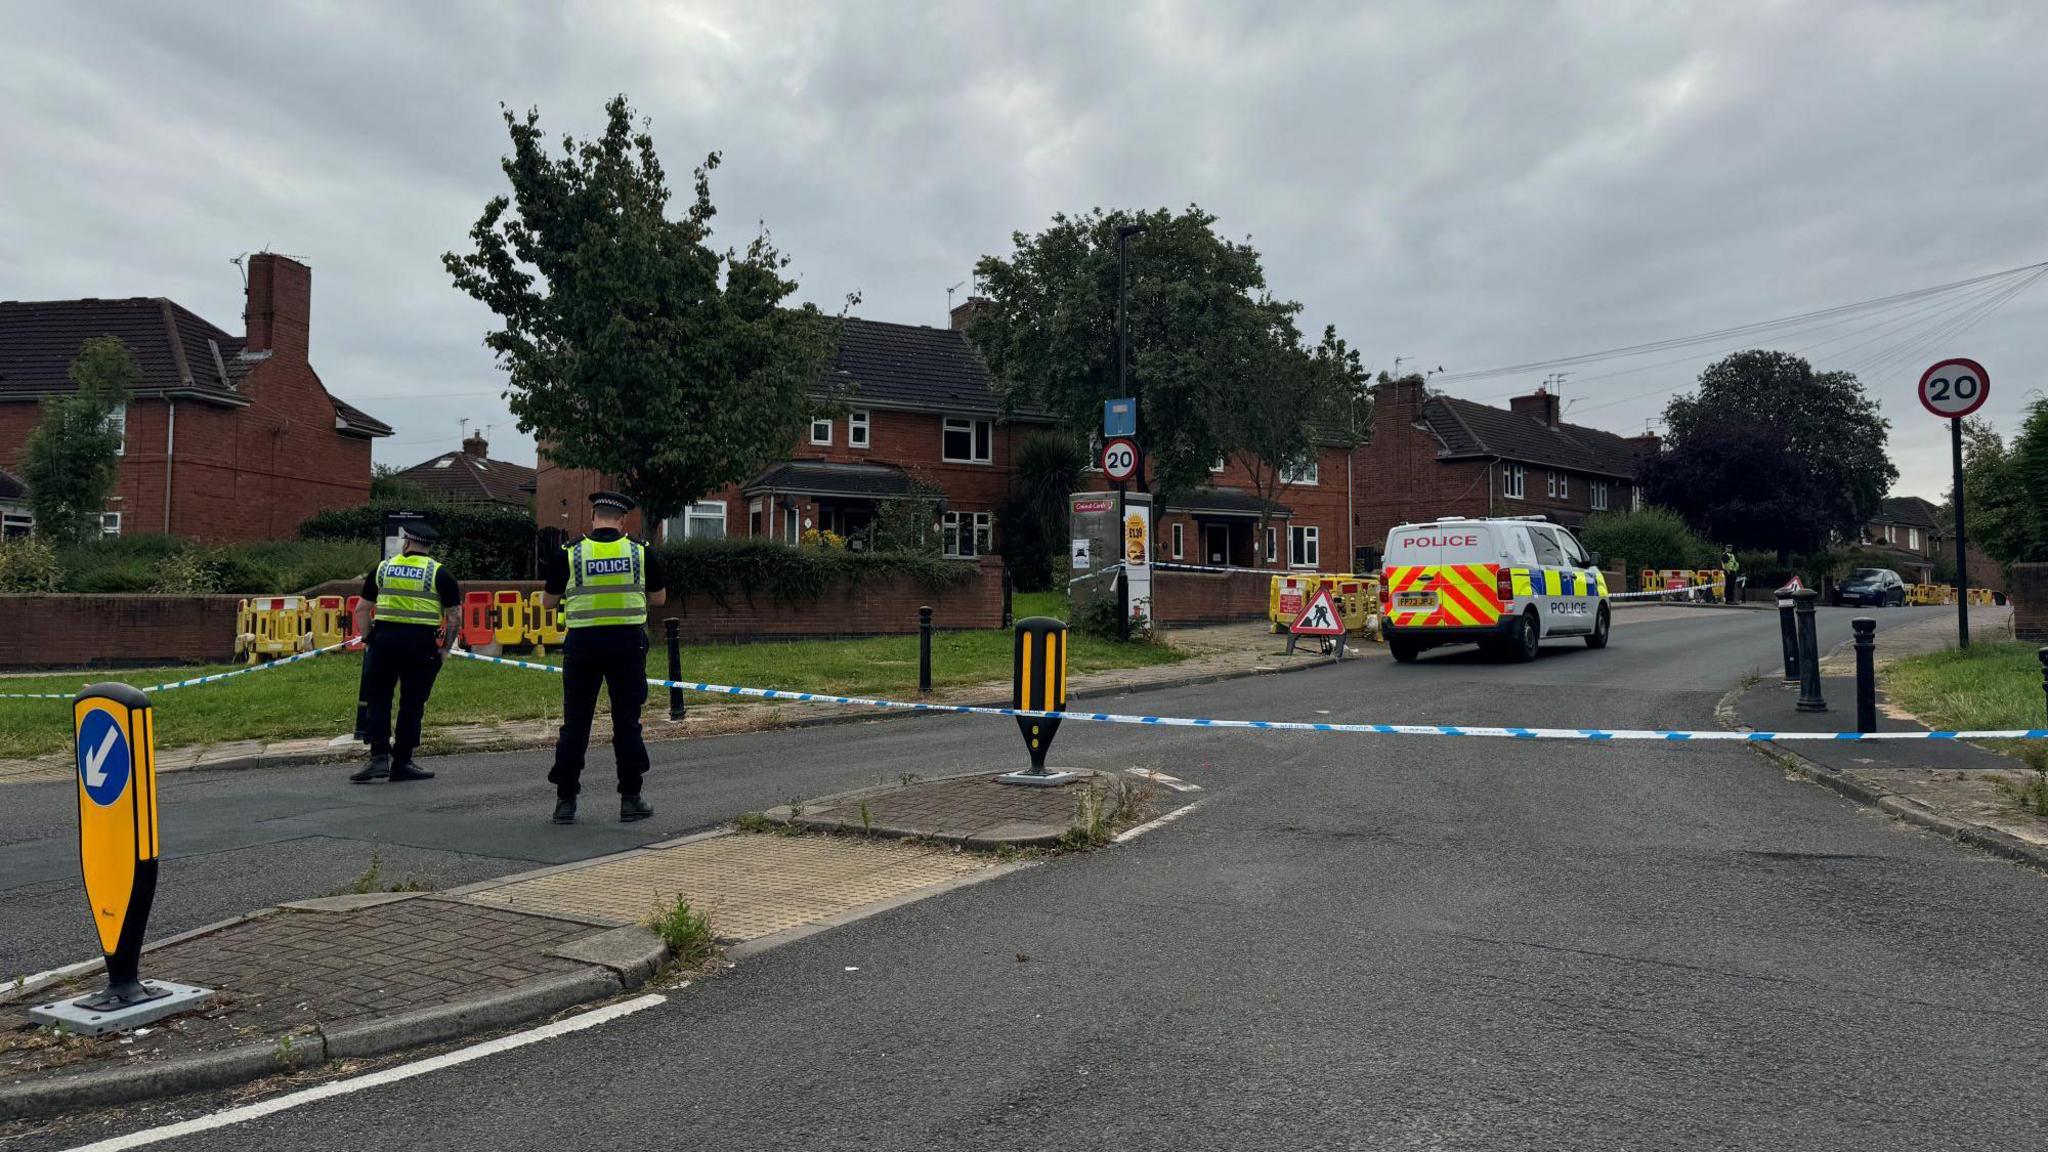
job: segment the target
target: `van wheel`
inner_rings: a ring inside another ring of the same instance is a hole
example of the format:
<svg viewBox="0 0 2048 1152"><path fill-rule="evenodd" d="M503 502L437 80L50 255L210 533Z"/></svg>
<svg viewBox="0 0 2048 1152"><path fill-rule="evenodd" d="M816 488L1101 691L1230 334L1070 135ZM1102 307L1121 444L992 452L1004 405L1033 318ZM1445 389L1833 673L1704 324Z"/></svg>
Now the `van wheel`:
<svg viewBox="0 0 2048 1152"><path fill-rule="evenodd" d="M1418 657L1422 649L1416 641L1395 636L1388 639L1387 643L1391 654L1396 661L1402 663L1413 663Z"/></svg>
<svg viewBox="0 0 2048 1152"><path fill-rule="evenodd" d="M1598 608L1593 632L1584 637L1589 649L1604 649L1608 645L1611 620L1609 608L1605 603Z"/></svg>
<svg viewBox="0 0 2048 1152"><path fill-rule="evenodd" d="M1540 624L1536 611L1532 608L1525 611L1511 637L1508 653L1514 662L1530 662L1537 658L1540 645Z"/></svg>

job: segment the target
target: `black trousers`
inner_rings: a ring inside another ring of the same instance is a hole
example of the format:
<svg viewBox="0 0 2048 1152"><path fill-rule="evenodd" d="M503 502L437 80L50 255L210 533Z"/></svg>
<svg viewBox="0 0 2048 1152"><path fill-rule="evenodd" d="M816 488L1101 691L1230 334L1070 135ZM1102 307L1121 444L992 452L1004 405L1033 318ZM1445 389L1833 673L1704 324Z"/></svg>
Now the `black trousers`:
<svg viewBox="0 0 2048 1152"><path fill-rule="evenodd" d="M423 712L442 663L437 628L421 625L379 623L373 626L366 642L366 664L361 680L365 710L364 734L374 755L389 755L401 762L410 757L420 743ZM398 697L396 732L392 731L392 698L395 687Z"/></svg>
<svg viewBox="0 0 2048 1152"><path fill-rule="evenodd" d="M570 629L563 648L564 715L549 781L555 785L558 799L577 796L595 714L597 696L601 687L607 691L612 711L613 742L620 796L638 796L650 760L642 737L641 714L649 693L645 661L650 642L643 626L604 626Z"/></svg>

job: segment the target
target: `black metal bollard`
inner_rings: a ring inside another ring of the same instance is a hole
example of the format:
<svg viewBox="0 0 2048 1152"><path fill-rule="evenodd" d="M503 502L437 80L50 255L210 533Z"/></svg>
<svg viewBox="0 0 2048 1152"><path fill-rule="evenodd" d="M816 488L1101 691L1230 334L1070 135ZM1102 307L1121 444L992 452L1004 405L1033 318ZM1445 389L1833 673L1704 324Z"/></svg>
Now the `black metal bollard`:
<svg viewBox="0 0 2048 1152"><path fill-rule="evenodd" d="M929 694L933 689L931 660L933 625L932 621L933 609L928 606L921 606L919 610L919 680L918 691L922 694Z"/></svg>
<svg viewBox="0 0 2048 1152"><path fill-rule="evenodd" d="M1799 653L1793 601L1787 596L1780 596L1777 600L1779 613L1784 670L1783 681L1788 684L1796 683L1800 680L1799 663Z"/></svg>
<svg viewBox="0 0 2048 1152"><path fill-rule="evenodd" d="M1013 579L1011 569L1007 561L1002 565L1001 578L1002 608L1002 627L1006 630L1013 627Z"/></svg>
<svg viewBox="0 0 2048 1152"><path fill-rule="evenodd" d="M665 633L667 652L667 678L672 682L680 681L682 675L680 652L680 621L672 616L665 623ZM682 689L673 686L669 690L669 720L680 721L686 719L686 706Z"/></svg>
<svg viewBox="0 0 2048 1152"><path fill-rule="evenodd" d="M1817 713L1828 711L1823 697L1818 661L1816 622L1815 615L1819 592L1812 589L1802 589L1793 593L1798 629L1799 653L1799 696L1795 706L1798 712Z"/></svg>
<svg viewBox="0 0 2048 1152"><path fill-rule="evenodd" d="M1874 668L1875 620L1866 616L1853 619L1856 672L1856 730L1860 733L1876 732L1876 713Z"/></svg>

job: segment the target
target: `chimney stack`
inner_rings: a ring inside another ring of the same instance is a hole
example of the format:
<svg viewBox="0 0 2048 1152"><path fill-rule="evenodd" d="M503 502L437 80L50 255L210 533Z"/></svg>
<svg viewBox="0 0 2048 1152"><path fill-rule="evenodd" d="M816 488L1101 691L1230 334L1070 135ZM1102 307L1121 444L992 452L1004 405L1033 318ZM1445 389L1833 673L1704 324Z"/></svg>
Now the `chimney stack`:
<svg viewBox="0 0 2048 1152"><path fill-rule="evenodd" d="M1545 387L1540 387L1530 395L1511 398L1510 407L1513 412L1530 416L1544 423L1551 428L1558 427L1560 420L1560 398Z"/></svg>
<svg viewBox="0 0 2048 1152"><path fill-rule="evenodd" d="M280 254L261 251L248 259L245 313L246 351L283 353L306 359L309 345L310 296L310 269L304 264Z"/></svg>
<svg viewBox="0 0 2048 1152"><path fill-rule="evenodd" d="M970 296L962 303L953 307L950 314L950 328L955 331L966 331L978 314L993 304L989 298L978 296Z"/></svg>
<svg viewBox="0 0 2048 1152"><path fill-rule="evenodd" d="M471 434L462 441L462 449L465 454L481 459L488 458L488 443L481 435Z"/></svg>

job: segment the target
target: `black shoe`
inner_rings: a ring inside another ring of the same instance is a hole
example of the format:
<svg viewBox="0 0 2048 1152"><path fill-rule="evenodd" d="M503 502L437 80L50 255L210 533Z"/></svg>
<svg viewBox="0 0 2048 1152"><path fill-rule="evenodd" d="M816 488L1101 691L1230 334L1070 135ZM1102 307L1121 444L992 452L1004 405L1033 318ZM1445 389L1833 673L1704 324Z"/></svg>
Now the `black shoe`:
<svg viewBox="0 0 2048 1152"><path fill-rule="evenodd" d="M389 774L392 782L399 782L432 779L435 774L420 768L415 762L408 758L392 767Z"/></svg>
<svg viewBox="0 0 2048 1152"><path fill-rule="evenodd" d="M576 822L577 800L573 798L558 799L551 821L556 824L572 824Z"/></svg>
<svg viewBox="0 0 2048 1152"><path fill-rule="evenodd" d="M620 822L632 822L649 818L653 815L653 809L641 796L621 796L620 815Z"/></svg>
<svg viewBox="0 0 2048 1152"><path fill-rule="evenodd" d="M367 765L350 776L349 781L357 783L365 783L387 778L392 775L391 761L389 756L372 756Z"/></svg>

